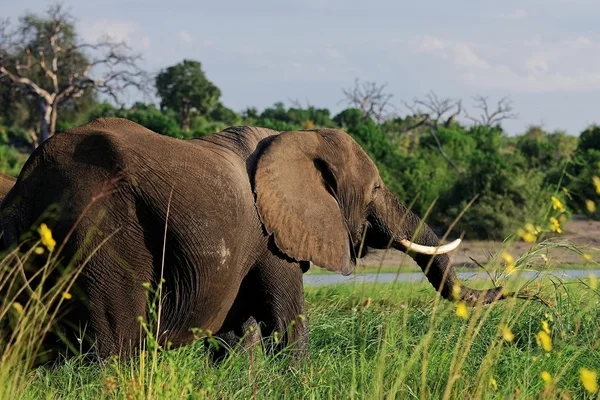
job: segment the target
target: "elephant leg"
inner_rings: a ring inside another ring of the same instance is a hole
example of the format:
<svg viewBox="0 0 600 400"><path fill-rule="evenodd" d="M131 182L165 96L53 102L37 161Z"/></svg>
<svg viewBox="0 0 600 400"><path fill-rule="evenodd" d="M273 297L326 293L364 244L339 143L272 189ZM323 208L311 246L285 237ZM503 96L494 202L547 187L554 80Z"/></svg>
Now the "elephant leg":
<svg viewBox="0 0 600 400"><path fill-rule="evenodd" d="M241 284L235 299L220 330L213 336L218 340L212 340L208 338L204 339L204 343L213 362L220 363L227 355L231 349L241 346L249 350L253 358L255 346L260 345L260 334L258 325L256 320L252 315L252 301L256 296L258 288L254 276L256 272L250 271Z"/></svg>
<svg viewBox="0 0 600 400"><path fill-rule="evenodd" d="M308 322L305 311L303 280L303 272L298 262L291 262L273 255L254 271L254 278L258 292L253 299L249 299L252 305L252 314L260 326L262 338L265 342L266 351L277 353L282 350L289 351L294 359L302 358L308 354Z"/></svg>
<svg viewBox="0 0 600 400"><path fill-rule="evenodd" d="M307 319L305 315L302 270L297 263L284 260L275 256L270 257L252 269L244 279L234 303L229 312L223 327L216 335L220 341L225 342L225 346L213 350L211 354L213 360L223 359L228 349L240 344L250 349L250 354L253 358L255 346L259 344L261 338L265 343L265 350L270 353L277 352L286 349L293 352L294 358L302 358L308 351L308 340Z"/></svg>
<svg viewBox="0 0 600 400"><path fill-rule="evenodd" d="M251 361L254 361L256 348L260 343L261 338L258 325L254 317L249 317L246 321L241 323L233 329L226 331L221 331L213 336L218 340L216 342L206 338L204 342L207 347L211 360L216 364L221 363L229 353L230 349L240 348L248 350Z"/></svg>

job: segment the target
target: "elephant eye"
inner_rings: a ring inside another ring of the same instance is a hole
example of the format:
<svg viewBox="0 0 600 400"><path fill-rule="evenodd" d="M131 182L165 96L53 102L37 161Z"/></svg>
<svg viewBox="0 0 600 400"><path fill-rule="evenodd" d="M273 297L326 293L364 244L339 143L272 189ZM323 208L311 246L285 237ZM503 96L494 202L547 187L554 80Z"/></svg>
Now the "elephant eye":
<svg viewBox="0 0 600 400"><path fill-rule="evenodd" d="M378 192L381 187L381 185L377 184L373 187L372 194L373 195L371 195L373 199L374 199Z"/></svg>

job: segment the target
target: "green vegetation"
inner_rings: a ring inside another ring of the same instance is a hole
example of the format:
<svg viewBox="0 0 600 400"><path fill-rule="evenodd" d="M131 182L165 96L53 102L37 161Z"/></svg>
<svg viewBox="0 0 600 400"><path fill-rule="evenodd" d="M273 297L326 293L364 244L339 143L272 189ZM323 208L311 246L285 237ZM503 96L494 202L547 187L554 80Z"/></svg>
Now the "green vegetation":
<svg viewBox="0 0 600 400"><path fill-rule="evenodd" d="M157 92L161 99L161 110L179 110L180 113L179 118L181 129L187 133L190 129L190 124L192 109L199 116L207 113L215 108L221 93L219 89L211 82L206 77L199 62L190 60L183 60L183 62L174 66L169 67L165 70L160 72L156 78L156 86Z"/></svg>
<svg viewBox="0 0 600 400"><path fill-rule="evenodd" d="M397 398L537 398L541 396L576 398L594 398L584 387L580 378L580 368L600 371L600 358L598 354L600 324L599 293L589 287L590 281L565 284L557 289L548 281L539 280L536 284L544 287L553 308L548 308L537 302L513 301L484 308L469 309L466 320L458 316L456 306L433 296L433 289L427 284L385 284L357 286L347 285L306 289L310 326L310 359L291 366L284 360L267 357L257 352L252 362L247 350L237 351L218 368L210 363L201 343L156 355L149 352L142 357L123 364L112 361L91 364L83 358L71 359L58 368L39 368L31 375L9 376L8 369L2 368L3 398L202 398ZM538 333L545 329L546 320L552 350L546 351ZM550 374L550 382L544 383L543 372Z"/></svg>
<svg viewBox="0 0 600 400"><path fill-rule="evenodd" d="M486 268L494 282L519 293L518 297L490 305L468 308L462 303L443 300L428 283L349 284L321 287L306 287L307 315L310 332L310 357L299 362L287 357L265 355L260 349L235 348L220 365L212 364L202 341L177 349L159 352L153 334L152 321L157 315L156 299L150 295L150 322L141 324L140 329L148 334L141 356L120 362L114 359L99 362L83 355L66 359L60 365L31 369L27 366L37 353L41 337L51 330L51 322L63 303L71 301L70 287L79 270L64 271L51 286L40 280L21 286L18 268L11 268L10 255L0 260L0 291L15 294L4 297L0 305L0 319L13 328L11 336L0 337L0 398L196 398L200 399L235 398L407 398L597 398L600 366L600 287L594 270L586 278L564 281L541 274L534 279L526 279L519 274L550 248L560 248L582 255L580 249L554 241L539 242L517 260L508 258L501 252L494 259L504 258L504 269L493 260ZM49 259L39 277L49 277L57 262L55 253L35 251ZM41 229L39 246L54 247L50 231ZM489 279L467 282L471 287L482 288L491 286ZM28 252L21 261L26 265L32 254ZM208 339L213 346L220 343L216 338Z"/></svg>
<svg viewBox="0 0 600 400"><path fill-rule="evenodd" d="M582 134L581 139L558 132L548 133L534 126L521 136L508 136L497 126L464 126L454 122L448 127L440 127L435 131L409 131L398 135L397 127L411 122L398 119L378 124L371 118L362 118L358 109L348 109L332 117L327 109L288 107L279 103L260 112L251 108L239 115L219 103L203 115L192 111L188 132L180 128L180 116L168 107L162 110L151 104L137 103L130 107L116 108L105 101L92 106L83 114L59 117L58 126L63 129L100 117L123 117L141 124L156 132L178 138L201 137L233 125L246 124L281 130L290 130L331 127L344 129L353 136L375 161L385 182L402 201L412 205L413 210L420 215L429 214L427 222L440 232L444 232L468 204L476 198L454 230L463 233L470 239L502 239L527 222L547 226L548 222L541 219L546 205L553 194L567 207L566 218L573 214L582 214L594 219L600 219L594 200L596 193L594 178L600 176L600 127L591 127ZM35 129L34 125L16 124L0 126L0 172L16 175L23 161L32 147L27 147L29 130ZM457 169L453 168L446 158L450 159Z"/></svg>

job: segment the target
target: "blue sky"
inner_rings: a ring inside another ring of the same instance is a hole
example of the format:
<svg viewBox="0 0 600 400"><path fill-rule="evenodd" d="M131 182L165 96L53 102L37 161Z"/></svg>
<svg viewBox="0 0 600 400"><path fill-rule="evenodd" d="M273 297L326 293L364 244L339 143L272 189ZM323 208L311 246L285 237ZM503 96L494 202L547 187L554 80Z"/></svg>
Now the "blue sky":
<svg viewBox="0 0 600 400"><path fill-rule="evenodd" d="M262 109L278 101L288 104L294 99L336 112L341 109L342 89L352 86L355 78L387 84L401 115L407 112L401 102L425 96L431 89L441 97L462 98L467 109L473 104L472 95L486 95L492 102L509 95L519 119L504 123L510 133L520 133L530 124L541 124L549 130L561 129L575 135L591 123L600 122L600 1L596 0L468 0L424 0L416 1L380 0L303 0L287 1L267 0L203 1L111 0L97 1L79 0L64 2L78 20L78 30L84 38L93 39L105 33L124 40L144 55L144 67L153 72L187 58L201 61L209 79L222 89L222 102L238 112L251 105ZM42 12L53 2L42 0L3 1L1 15L15 20L26 11Z"/></svg>

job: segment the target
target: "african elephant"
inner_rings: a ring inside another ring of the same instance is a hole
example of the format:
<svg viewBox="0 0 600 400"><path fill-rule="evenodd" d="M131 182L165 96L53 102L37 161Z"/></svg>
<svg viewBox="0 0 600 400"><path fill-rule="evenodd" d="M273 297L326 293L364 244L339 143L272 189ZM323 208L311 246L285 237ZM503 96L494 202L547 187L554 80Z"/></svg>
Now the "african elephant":
<svg viewBox="0 0 600 400"><path fill-rule="evenodd" d="M0 174L0 204L2 204L3 199L10 190L14 185L16 180L13 178L4 174ZM3 235L1 217L0 219L0 250L4 249L3 248L3 244L2 237Z"/></svg>
<svg viewBox="0 0 600 400"><path fill-rule="evenodd" d="M79 327L87 323L87 330L95 339L98 356L127 355L140 346L140 323L137 316L149 317L144 282L155 288L164 276L163 306L160 320L159 343L177 347L194 341L193 327L217 333L237 332L252 317L261 325L264 338L280 332L282 345L290 345L304 355L307 339L302 275L311 263L347 275L352 273L366 228L365 245L378 250L390 246L412 255L436 290L446 299L454 298L453 287L461 287L459 297L468 304L487 303L509 296L500 287L480 292L459 284L446 253L457 247L459 241L441 246L438 238L426 224L417 232L422 221L399 202L385 186L374 163L352 137L340 130L328 129L282 132L253 127L232 127L200 139L183 140L162 136L126 119L106 118L54 135L37 148L26 163L13 190L7 196L1 210L6 241L13 246L32 226L44 221L50 227L58 244L65 242L61 255L66 260L83 260L93 248L98 250L85 266L78 282L84 301L68 300L64 319ZM52 218L43 219L46 211L52 204L60 205Z"/></svg>

